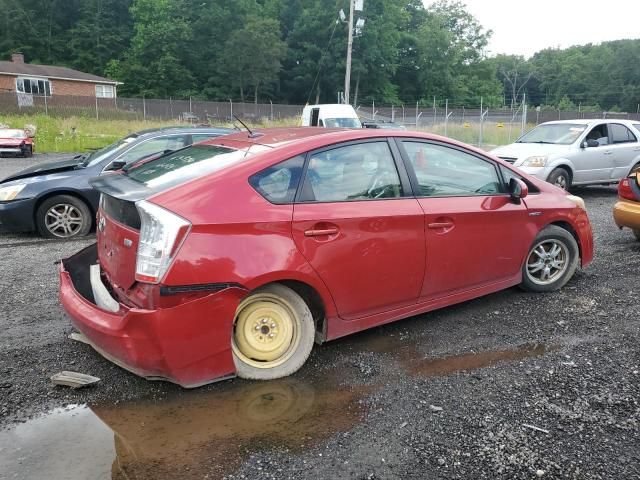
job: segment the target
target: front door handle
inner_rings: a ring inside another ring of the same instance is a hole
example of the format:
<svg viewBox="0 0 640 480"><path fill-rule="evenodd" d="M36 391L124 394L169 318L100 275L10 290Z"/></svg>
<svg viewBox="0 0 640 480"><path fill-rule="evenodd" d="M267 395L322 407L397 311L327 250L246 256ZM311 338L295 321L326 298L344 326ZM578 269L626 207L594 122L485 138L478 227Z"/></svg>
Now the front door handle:
<svg viewBox="0 0 640 480"><path fill-rule="evenodd" d="M338 233L339 229L336 227L329 227L331 228L317 229L313 229L307 230L303 233L306 237L319 236L334 235Z"/></svg>
<svg viewBox="0 0 640 480"><path fill-rule="evenodd" d="M445 221L446 222L438 222L430 223L428 224L428 228L433 229L449 229L453 227L454 226L453 222L449 222Z"/></svg>
<svg viewBox="0 0 640 480"><path fill-rule="evenodd" d="M603 154L606 155L611 155L613 153L610 149L609 151L604 151Z"/></svg>

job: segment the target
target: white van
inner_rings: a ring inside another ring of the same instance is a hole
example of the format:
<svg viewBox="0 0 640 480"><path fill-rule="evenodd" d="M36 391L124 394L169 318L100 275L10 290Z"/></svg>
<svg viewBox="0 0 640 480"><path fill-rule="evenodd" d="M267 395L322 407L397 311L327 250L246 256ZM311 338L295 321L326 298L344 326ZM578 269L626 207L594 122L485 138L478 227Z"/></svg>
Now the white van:
<svg viewBox="0 0 640 480"><path fill-rule="evenodd" d="M362 128L362 125L354 109L351 105L341 104L320 104L316 105L305 106L302 115L302 126L311 126L331 128Z"/></svg>

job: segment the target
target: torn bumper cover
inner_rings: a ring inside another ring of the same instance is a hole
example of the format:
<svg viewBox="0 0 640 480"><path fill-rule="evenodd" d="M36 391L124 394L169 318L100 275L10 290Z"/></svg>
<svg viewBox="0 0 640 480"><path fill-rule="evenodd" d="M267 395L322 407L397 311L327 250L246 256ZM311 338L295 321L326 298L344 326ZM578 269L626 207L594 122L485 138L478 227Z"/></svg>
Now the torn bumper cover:
<svg viewBox="0 0 640 480"><path fill-rule="evenodd" d="M236 307L247 291L238 287L231 287L184 302L176 306L151 310L131 308L115 300L102 282L97 261L97 248L95 243L60 263L60 301L75 327L84 334L95 350L119 366L145 378L167 380L188 388L195 387L236 375L231 350L231 335Z"/></svg>

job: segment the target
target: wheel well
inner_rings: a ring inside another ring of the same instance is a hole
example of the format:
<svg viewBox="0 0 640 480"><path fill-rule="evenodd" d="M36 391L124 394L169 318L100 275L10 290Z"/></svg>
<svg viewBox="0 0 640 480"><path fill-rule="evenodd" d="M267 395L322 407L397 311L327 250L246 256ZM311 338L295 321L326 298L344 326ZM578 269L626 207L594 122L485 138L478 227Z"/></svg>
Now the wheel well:
<svg viewBox="0 0 640 480"><path fill-rule="evenodd" d="M582 258L582 250L579 238L576 232L573 228L570 223L562 221L558 221L550 224L561 228L569 232L574 238L578 247L580 258Z"/></svg>
<svg viewBox="0 0 640 480"><path fill-rule="evenodd" d="M95 216L97 212L94 209L91 203L82 195L75 191L68 191L63 190L57 191L50 192L46 194L39 198L35 206L33 211L34 223L37 223L37 212L43 202L50 198L57 196L64 195L71 196L83 201L91 213L92 228L95 227Z"/></svg>
<svg viewBox="0 0 640 480"><path fill-rule="evenodd" d="M565 165L560 165L555 168L554 169L554 170L559 169L561 169L565 171L569 177L569 180L571 184L573 180L573 174L572 170L569 166Z"/></svg>
<svg viewBox="0 0 640 480"><path fill-rule="evenodd" d="M278 282L277 282L290 288L300 295L308 306L312 314L314 321L316 333L316 342L321 343L324 341L326 331L325 318L325 308L324 303L319 293L312 287L306 283L294 280L283 280Z"/></svg>

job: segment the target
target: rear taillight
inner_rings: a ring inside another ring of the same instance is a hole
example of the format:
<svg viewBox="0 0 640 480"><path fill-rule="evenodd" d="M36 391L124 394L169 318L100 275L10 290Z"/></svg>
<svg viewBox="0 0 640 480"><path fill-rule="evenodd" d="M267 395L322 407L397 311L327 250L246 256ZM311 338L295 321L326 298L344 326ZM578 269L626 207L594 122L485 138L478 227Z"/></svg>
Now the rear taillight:
<svg viewBox="0 0 640 480"><path fill-rule="evenodd" d="M630 178L625 178L621 180L618 186L618 194L621 199L636 200L630 184Z"/></svg>
<svg viewBox="0 0 640 480"><path fill-rule="evenodd" d="M161 207L143 200L136 203L141 221L140 235L137 253L135 277L137 281L149 283L157 283L161 281L191 227L191 223Z"/></svg>

